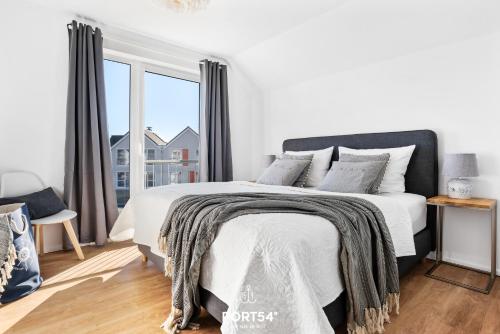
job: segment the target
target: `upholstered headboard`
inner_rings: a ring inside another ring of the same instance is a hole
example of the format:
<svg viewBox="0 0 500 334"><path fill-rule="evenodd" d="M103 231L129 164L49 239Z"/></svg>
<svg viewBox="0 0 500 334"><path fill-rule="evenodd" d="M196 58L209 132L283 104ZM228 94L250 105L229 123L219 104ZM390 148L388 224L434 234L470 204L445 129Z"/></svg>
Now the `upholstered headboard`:
<svg viewBox="0 0 500 334"><path fill-rule="evenodd" d="M418 194L422 195L428 198L438 194L438 177L437 136L432 130L417 130L413 131L378 133L360 134L290 139L283 141L283 150L299 151L323 149L328 147L335 146L334 152L332 160L338 160L338 146L343 146L356 149L387 148L414 145L415 143L416 147L408 167L405 178L406 192ZM431 228L433 236L435 227L435 211L432 207L428 207L428 213L427 226Z"/></svg>

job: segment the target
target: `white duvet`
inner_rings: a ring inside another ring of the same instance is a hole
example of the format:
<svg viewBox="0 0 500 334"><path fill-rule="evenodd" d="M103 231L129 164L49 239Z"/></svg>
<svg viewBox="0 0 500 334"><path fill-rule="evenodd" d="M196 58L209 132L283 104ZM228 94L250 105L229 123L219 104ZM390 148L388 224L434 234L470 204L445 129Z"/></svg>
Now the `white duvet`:
<svg viewBox="0 0 500 334"><path fill-rule="evenodd" d="M221 225L215 240L203 260L200 285L214 294L229 306L221 328L224 333L334 333L322 308L336 299L344 289L339 263L339 233L331 223L319 217L295 214L274 213L268 214L241 216ZM246 182L229 182L225 183L204 183L172 185L148 189L131 199L121 213L110 234L111 239L117 241L133 238L135 242L149 246L154 253L163 256L158 249L157 238L170 204L177 198L187 194L246 192L265 192L339 195L360 197L369 200L382 211L392 237L397 257L415 255L411 219L407 209L393 198L373 195L343 194L291 187L269 186Z"/></svg>

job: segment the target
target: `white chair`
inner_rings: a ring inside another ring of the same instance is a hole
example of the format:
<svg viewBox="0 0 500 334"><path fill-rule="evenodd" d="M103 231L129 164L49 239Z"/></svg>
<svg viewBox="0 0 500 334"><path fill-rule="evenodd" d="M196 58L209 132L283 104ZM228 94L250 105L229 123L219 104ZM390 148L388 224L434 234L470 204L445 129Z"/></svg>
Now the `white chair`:
<svg viewBox="0 0 500 334"><path fill-rule="evenodd" d="M18 172L10 172L2 174L0 181L0 197L13 197L26 194L31 193L45 189L46 187L41 179L35 174L30 172L20 171ZM63 224L70 240L80 260L84 259L83 253L71 223L71 219L76 217L77 213L71 210L64 210L56 214L39 219L30 220L35 229L35 241L39 255L43 255L44 251L43 238L43 226L51 224Z"/></svg>

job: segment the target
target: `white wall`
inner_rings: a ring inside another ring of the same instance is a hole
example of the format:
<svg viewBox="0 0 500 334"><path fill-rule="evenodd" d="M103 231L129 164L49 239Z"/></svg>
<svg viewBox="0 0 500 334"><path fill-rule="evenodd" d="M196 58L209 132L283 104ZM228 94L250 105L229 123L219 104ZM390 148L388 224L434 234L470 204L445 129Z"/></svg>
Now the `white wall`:
<svg viewBox="0 0 500 334"><path fill-rule="evenodd" d="M440 159L445 152L477 152L481 176L475 182L474 195L500 199L500 152L498 148L500 116L500 33L493 33L416 52L372 64L355 69L317 77L300 83L268 90L266 96L268 106L265 110L262 126L265 130L263 152L279 152L283 139L297 137L370 132L380 132L419 129L432 129L438 133ZM489 269L489 218L485 212L472 212L460 209L449 209L445 219L445 258L485 269ZM445 192L445 180L441 178L440 191Z"/></svg>
<svg viewBox="0 0 500 334"><path fill-rule="evenodd" d="M63 15L18 1L8 0L0 4L0 44L2 45L0 53L0 173L11 170L27 170L37 173L47 185L51 185L60 193L63 189L66 95L67 73L68 38L65 26L69 19ZM62 232L59 226L49 226L46 235L46 247L48 251L61 248Z"/></svg>
<svg viewBox="0 0 500 334"><path fill-rule="evenodd" d="M263 100L262 92L256 87L252 81L240 68L237 63L231 61L231 67L228 72L229 98L230 120L231 128L233 167L233 176L234 180L255 180L256 177L254 172L259 164L259 157L261 156L262 136L260 116L263 108L262 102Z"/></svg>

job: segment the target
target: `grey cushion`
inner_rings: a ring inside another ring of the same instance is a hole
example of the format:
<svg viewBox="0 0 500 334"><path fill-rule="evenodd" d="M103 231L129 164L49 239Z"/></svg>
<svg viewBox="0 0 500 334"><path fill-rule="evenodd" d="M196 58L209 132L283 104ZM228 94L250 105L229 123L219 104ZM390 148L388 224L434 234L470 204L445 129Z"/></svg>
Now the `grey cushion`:
<svg viewBox="0 0 500 334"><path fill-rule="evenodd" d="M309 164L307 165L292 186L297 187L304 187L307 181L308 176L311 168L311 163L314 155L313 154L303 155L295 155L283 154L281 158L283 159L298 160L305 160L309 161Z"/></svg>
<svg viewBox="0 0 500 334"><path fill-rule="evenodd" d="M375 194L379 192L378 190L384 176L390 156L390 154L386 153L378 155L361 155L345 154L340 154L339 161L344 162L356 162L379 161L384 161L385 163L378 175L372 186L367 192L371 194Z"/></svg>
<svg viewBox="0 0 500 334"><path fill-rule="evenodd" d="M66 207L62 200L61 200L51 187L50 187L43 190L29 194L24 195L15 197L0 198L0 205L12 204L17 203L26 203L28 208L31 219L38 219L49 216L53 215L61 211L66 209Z"/></svg>
<svg viewBox="0 0 500 334"><path fill-rule="evenodd" d="M386 162L382 161L352 162L342 162L338 161L333 163L332 167L318 188L320 190L337 192L358 193L368 193L369 190L373 185Z"/></svg>
<svg viewBox="0 0 500 334"><path fill-rule="evenodd" d="M271 185L278 185L289 186L293 185L307 165L311 162L307 160L278 159L277 159L264 171L257 181L257 183Z"/></svg>

